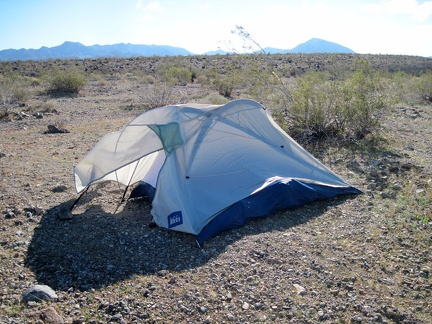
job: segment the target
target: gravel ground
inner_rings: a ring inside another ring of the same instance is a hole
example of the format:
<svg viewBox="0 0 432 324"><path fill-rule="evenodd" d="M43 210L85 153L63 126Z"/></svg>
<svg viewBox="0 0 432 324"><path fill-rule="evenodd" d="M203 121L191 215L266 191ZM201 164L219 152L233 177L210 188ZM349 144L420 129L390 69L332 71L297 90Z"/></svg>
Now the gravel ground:
<svg viewBox="0 0 432 324"><path fill-rule="evenodd" d="M382 136L386 139L372 148L368 146L307 145L308 149L340 176L363 191L362 195L338 198L275 214L265 219L253 221L241 228L225 232L207 241L200 250L192 236L150 226L149 202L140 199L120 204L123 189L111 183L91 187L70 216L68 209L77 196L73 186L73 168L102 135L120 128L140 112L124 108L131 102L138 102L144 89L135 87L128 80L114 81L101 85L91 81L78 97L49 98L54 109L39 118L31 116L0 123L0 205L1 209L0 222L0 322L5 323L251 323L257 322L324 323L432 323L432 223L429 205L432 188L432 106L401 106L390 109L383 125ZM37 284L48 285L58 297L45 301L22 301L23 292ZM45 134L49 124L61 124L69 133ZM34 94L25 110L45 104L43 96ZM198 92L197 87L182 91L187 94Z"/></svg>

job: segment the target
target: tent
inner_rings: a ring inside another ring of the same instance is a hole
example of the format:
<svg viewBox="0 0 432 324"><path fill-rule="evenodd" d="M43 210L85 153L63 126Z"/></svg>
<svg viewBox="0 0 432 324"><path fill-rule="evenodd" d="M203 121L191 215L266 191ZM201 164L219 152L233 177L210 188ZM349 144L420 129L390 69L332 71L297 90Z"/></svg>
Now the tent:
<svg viewBox="0 0 432 324"><path fill-rule="evenodd" d="M186 104L155 108L141 114L120 131L109 134L102 138L75 168L74 172L76 189L78 193L95 183L112 180L127 186L137 184L131 196L146 195L151 199L153 220L158 226L195 235L199 244L222 231L240 226L250 219L265 216L279 210L297 206L343 194L357 194L361 192L333 173L285 133L274 121L267 110L257 102L241 99L222 105Z"/></svg>

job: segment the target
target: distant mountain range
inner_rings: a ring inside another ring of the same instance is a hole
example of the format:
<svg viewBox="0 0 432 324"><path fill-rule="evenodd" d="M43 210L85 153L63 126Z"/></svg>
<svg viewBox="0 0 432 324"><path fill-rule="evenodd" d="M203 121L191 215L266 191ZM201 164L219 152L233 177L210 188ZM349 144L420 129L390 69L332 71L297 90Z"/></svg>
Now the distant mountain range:
<svg viewBox="0 0 432 324"><path fill-rule="evenodd" d="M0 51L0 61L33 60L58 59L65 59L78 58L76 59L107 57L125 57L148 56L186 56L195 54L183 48L175 47L164 45L139 45L131 44L99 45L86 46L80 43L67 41L61 45L49 48L44 46L39 49L9 49ZM279 49L270 47L264 48L265 52L273 54L278 53L355 53L350 49L338 44L320 39L314 38L301 44L290 50ZM228 54L225 51L220 50L204 53L205 55Z"/></svg>
<svg viewBox="0 0 432 324"><path fill-rule="evenodd" d="M303 53L307 54L316 53L355 53L354 51L348 48L333 42L328 41L316 38L313 38L308 41L304 43L298 45L292 49L288 50L273 48L268 47L263 49L268 53L274 54L277 53Z"/></svg>

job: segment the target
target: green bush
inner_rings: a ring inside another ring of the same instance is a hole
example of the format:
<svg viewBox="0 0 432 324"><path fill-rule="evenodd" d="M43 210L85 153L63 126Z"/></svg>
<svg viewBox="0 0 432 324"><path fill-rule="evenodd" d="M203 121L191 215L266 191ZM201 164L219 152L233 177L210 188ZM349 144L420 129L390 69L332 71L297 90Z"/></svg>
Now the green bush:
<svg viewBox="0 0 432 324"><path fill-rule="evenodd" d="M56 71L53 76L49 80L49 91L51 92L71 94L75 94L84 88L87 82L84 74L78 71Z"/></svg>
<svg viewBox="0 0 432 324"><path fill-rule="evenodd" d="M163 77L162 79L167 82L182 86L186 86L192 79L192 74L191 70L185 67L169 66L163 71Z"/></svg>
<svg viewBox="0 0 432 324"><path fill-rule="evenodd" d="M326 80L326 75L321 72L310 71L298 79L293 90L291 91L293 101L288 111L288 115L290 120L291 132L295 136L306 137L304 136L323 137L327 137L341 134L340 122L340 112L338 112L336 103L340 94L340 86L338 82Z"/></svg>
<svg viewBox="0 0 432 324"><path fill-rule="evenodd" d="M432 102L432 70L427 71L429 72L423 74L418 77L416 84L416 88L417 88L419 93L422 98L423 99L429 102Z"/></svg>
<svg viewBox="0 0 432 324"><path fill-rule="evenodd" d="M160 81L161 80L156 79L155 83L151 85L150 90L148 93L147 104L149 108L159 107L168 105L171 102L174 88L174 86L172 83Z"/></svg>
<svg viewBox="0 0 432 324"><path fill-rule="evenodd" d="M233 82L229 77L225 77L223 78L217 78L219 79L215 80L214 85L219 94L226 98L230 98L234 87Z"/></svg>
<svg viewBox="0 0 432 324"><path fill-rule="evenodd" d="M380 75L371 69L366 60L361 60L354 63L354 72L344 80L337 80L329 77L323 72L311 71L298 78L292 91L292 102L286 112L288 120L289 132L296 137L349 137L359 139L364 137L378 126L378 117L386 103L386 96Z"/></svg>
<svg viewBox="0 0 432 324"><path fill-rule="evenodd" d="M355 138L359 139L364 137L379 125L379 115L385 106L386 100L386 94L379 73L372 69L366 60L360 59L354 63L355 71L351 77L346 81L343 93L342 115L346 120L347 129Z"/></svg>
<svg viewBox="0 0 432 324"><path fill-rule="evenodd" d="M29 93L24 84L23 80L18 76L14 74L7 74L5 75L0 75L0 118L7 117L14 103L21 102L25 102L28 98Z"/></svg>

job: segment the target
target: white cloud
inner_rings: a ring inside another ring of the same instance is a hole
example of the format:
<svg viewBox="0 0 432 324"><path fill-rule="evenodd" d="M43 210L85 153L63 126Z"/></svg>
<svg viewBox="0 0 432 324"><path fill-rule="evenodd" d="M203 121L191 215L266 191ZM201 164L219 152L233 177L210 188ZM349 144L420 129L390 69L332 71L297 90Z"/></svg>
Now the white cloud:
<svg viewBox="0 0 432 324"><path fill-rule="evenodd" d="M148 14L143 14L145 15L141 16L140 20L143 22L153 22L157 19L152 15Z"/></svg>
<svg viewBox="0 0 432 324"><path fill-rule="evenodd" d="M162 8L160 2L156 1L155 2L151 2L146 5L141 8L146 11L151 11L158 12L162 11Z"/></svg>
<svg viewBox="0 0 432 324"><path fill-rule="evenodd" d="M207 10L212 8L212 5L210 3L206 2L202 3L199 5L199 7L200 9Z"/></svg>
<svg viewBox="0 0 432 324"><path fill-rule="evenodd" d="M418 22L424 22L432 16L432 1L427 1L420 3L416 0L385 0L377 4L369 4L367 7L374 12L380 14L387 14L394 15L401 14L406 15Z"/></svg>
<svg viewBox="0 0 432 324"><path fill-rule="evenodd" d="M149 2L148 4L144 5L142 0L138 0L136 4L136 7L144 13L140 18L141 21L146 22L155 22L156 20L156 16L155 18L154 13L161 12L163 9L159 1Z"/></svg>

